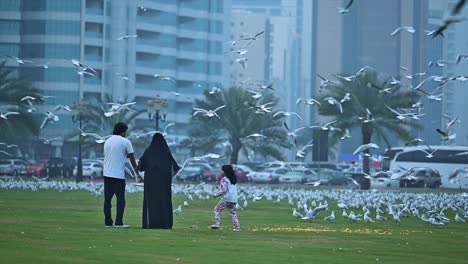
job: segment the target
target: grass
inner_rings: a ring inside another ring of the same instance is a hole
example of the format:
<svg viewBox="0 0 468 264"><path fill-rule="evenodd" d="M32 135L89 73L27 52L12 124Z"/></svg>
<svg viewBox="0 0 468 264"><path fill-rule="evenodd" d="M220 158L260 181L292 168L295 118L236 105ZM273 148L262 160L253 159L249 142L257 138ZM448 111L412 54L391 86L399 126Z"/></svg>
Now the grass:
<svg viewBox="0 0 468 264"><path fill-rule="evenodd" d="M212 209L218 200L211 199L207 201L195 200L179 215L174 215L175 225L173 230L142 230L141 223L142 193L127 194L125 222L131 225L131 229L107 229L103 227L102 197L95 197L84 191L63 192L49 191L32 192L9 190L0 190L0 263L207 263L356 263L468 263L468 224L452 223L445 227L434 227L412 217L403 219L401 226L393 222L365 224L345 222L335 204L331 202L331 209L336 209L337 220L330 223L321 220L329 212L322 214L319 220L304 221L293 218L290 206L284 201L280 204L274 204L270 201L250 202L248 210L238 212L243 230L238 233L232 232L231 223L227 212L223 212L223 229L214 231L207 228L213 222ZM174 206L180 205L185 198L179 195L174 197Z"/></svg>

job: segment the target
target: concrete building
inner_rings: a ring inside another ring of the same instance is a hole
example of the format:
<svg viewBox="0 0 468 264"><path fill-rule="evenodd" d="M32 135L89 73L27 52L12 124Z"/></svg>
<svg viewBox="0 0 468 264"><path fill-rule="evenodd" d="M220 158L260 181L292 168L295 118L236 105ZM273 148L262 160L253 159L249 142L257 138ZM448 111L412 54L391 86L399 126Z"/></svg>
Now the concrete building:
<svg viewBox="0 0 468 264"><path fill-rule="evenodd" d="M0 54L14 56L34 61L37 64L48 64L48 69L34 65L19 65L12 59L7 65L18 69L17 74L31 80L36 87L44 90L46 95L56 96L42 107L42 111L50 110L55 104L71 104L81 100L89 101L108 93L117 102L125 98L136 101L136 109L146 108L146 102L157 95L168 100L169 104L167 122L177 122L173 132L181 136L185 134L192 110L194 98L200 97L203 91L215 85L229 86L229 60L223 54L223 43L229 40L231 0L145 0L137 1L115 0L3 0L0 3ZM70 114L60 114L61 121L41 132L43 137L56 136L66 137L77 126L71 122ZM78 59L96 70L96 77L78 75L75 67L68 59ZM149 121L145 114L135 122L139 125L153 127L154 123ZM173 78L175 82L165 81L154 78L155 73ZM138 38L116 39L126 35L138 35ZM175 96L172 91L180 92L184 96Z"/></svg>
<svg viewBox="0 0 468 264"><path fill-rule="evenodd" d="M468 98L468 81L450 81L442 90L444 95L442 102L442 113L453 118L458 117L460 122L454 125L452 132L457 134L455 141L455 145L468 145L468 110L466 102L466 98ZM443 47L443 59L449 62L447 66L443 68L443 75L448 77L459 76L467 76L468 68L468 60L461 60L459 64L455 63L456 59L459 54L468 54L468 24L467 20L462 22L451 25L446 31ZM448 15L457 1L453 0L449 0L444 10L444 15ZM463 17L468 17L468 7L465 6L460 15ZM441 124L444 129L447 121L442 118Z"/></svg>

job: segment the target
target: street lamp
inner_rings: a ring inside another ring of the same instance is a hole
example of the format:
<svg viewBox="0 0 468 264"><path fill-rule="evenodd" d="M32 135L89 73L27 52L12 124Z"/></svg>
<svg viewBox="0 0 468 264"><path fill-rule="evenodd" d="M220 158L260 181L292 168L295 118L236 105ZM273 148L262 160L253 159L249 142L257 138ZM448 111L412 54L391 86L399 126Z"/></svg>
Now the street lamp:
<svg viewBox="0 0 468 264"><path fill-rule="evenodd" d="M82 122L84 121L85 117L84 112L86 108L86 104L82 101L81 100L79 104L73 103L71 107L73 111L72 120L73 124L79 122L79 126L81 132L82 130ZM78 182L82 181L83 176L82 159L82 134L80 131L79 138L78 159L77 168L77 172L76 181Z"/></svg>
<svg viewBox="0 0 468 264"><path fill-rule="evenodd" d="M156 98L153 100L148 100L146 105L147 107L148 118L151 122L151 120L155 120L156 127L156 131L159 131L159 121L164 122L166 121L167 112L166 111L169 105L167 99L165 99L161 100L160 96L156 94Z"/></svg>

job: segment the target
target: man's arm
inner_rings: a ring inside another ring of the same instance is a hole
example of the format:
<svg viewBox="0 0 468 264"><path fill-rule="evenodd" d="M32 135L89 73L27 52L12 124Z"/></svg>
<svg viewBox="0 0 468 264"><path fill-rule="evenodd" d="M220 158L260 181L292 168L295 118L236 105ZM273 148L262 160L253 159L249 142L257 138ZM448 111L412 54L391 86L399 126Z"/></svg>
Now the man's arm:
<svg viewBox="0 0 468 264"><path fill-rule="evenodd" d="M137 183L138 181L139 183L142 179L142 178L139 173L136 161L134 155L134 153L130 153L128 154L127 155L127 156L130 160L132 167L136 176Z"/></svg>

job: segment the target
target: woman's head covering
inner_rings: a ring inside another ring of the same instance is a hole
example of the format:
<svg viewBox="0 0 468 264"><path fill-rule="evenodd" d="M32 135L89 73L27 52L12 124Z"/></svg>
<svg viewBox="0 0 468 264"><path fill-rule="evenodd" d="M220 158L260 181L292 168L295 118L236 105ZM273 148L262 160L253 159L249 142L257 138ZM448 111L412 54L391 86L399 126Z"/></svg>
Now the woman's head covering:
<svg viewBox="0 0 468 264"><path fill-rule="evenodd" d="M150 145L145 151L141 159L144 163L146 168L151 168L157 166L159 170L170 170L176 168L175 170L178 170L178 166L174 159L167 143L162 133L158 132L153 135L152 141Z"/></svg>

